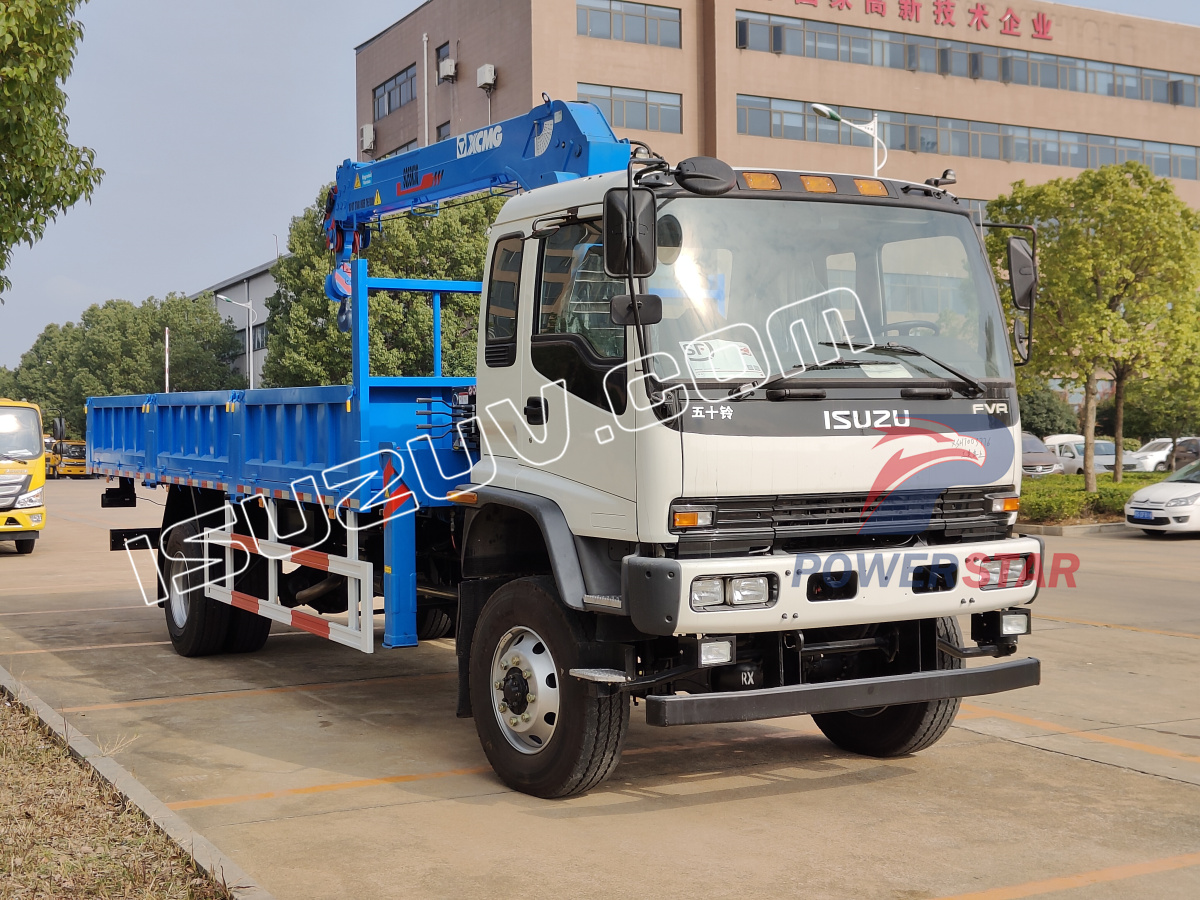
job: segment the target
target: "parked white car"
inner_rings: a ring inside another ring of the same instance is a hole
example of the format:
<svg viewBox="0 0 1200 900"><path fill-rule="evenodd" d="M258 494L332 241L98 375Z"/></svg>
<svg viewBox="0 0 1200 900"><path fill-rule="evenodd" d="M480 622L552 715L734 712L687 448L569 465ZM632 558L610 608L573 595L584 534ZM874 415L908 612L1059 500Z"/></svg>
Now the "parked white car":
<svg viewBox="0 0 1200 900"><path fill-rule="evenodd" d="M1170 458L1172 450L1172 442L1170 438L1161 438L1150 441L1136 451L1131 454L1126 454L1124 465L1125 471L1151 472L1150 471L1164 472L1170 470ZM1190 437L1180 437L1179 442L1195 439Z"/></svg>
<svg viewBox="0 0 1200 900"><path fill-rule="evenodd" d="M1083 435L1062 434L1049 436L1042 441L1060 460L1065 474L1081 474L1083 469L1085 439ZM1112 470L1115 463L1115 442L1107 440L1096 440L1094 447L1095 472L1107 472ZM1132 453L1127 452L1122 456L1126 471L1130 469L1128 463L1132 461Z"/></svg>
<svg viewBox="0 0 1200 900"><path fill-rule="evenodd" d="M1177 532L1200 531L1200 459L1174 472L1161 482L1141 489L1134 493L1125 507L1126 524L1131 527L1140 528L1148 534Z"/></svg>

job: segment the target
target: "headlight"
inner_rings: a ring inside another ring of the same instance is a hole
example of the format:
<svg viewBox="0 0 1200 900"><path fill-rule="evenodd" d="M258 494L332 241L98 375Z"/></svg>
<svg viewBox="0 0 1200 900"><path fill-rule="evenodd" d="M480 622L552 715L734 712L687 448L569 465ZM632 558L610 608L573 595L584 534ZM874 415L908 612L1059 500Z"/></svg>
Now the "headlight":
<svg viewBox="0 0 1200 900"><path fill-rule="evenodd" d="M759 605L768 603L770 599L770 585L767 576L754 576L752 577L738 577L730 578L728 584L728 600L731 606Z"/></svg>
<svg viewBox="0 0 1200 900"><path fill-rule="evenodd" d="M693 609L704 609L723 604L725 599L724 578L698 578L692 582L690 603Z"/></svg>
<svg viewBox="0 0 1200 900"><path fill-rule="evenodd" d="M29 508L43 506L43 489L40 488L34 491L21 495L15 504L15 508Z"/></svg>
<svg viewBox="0 0 1200 900"><path fill-rule="evenodd" d="M1177 507L1190 506L1194 504L1197 499L1200 499L1200 493L1186 497L1176 498L1166 502L1165 507L1172 508Z"/></svg>

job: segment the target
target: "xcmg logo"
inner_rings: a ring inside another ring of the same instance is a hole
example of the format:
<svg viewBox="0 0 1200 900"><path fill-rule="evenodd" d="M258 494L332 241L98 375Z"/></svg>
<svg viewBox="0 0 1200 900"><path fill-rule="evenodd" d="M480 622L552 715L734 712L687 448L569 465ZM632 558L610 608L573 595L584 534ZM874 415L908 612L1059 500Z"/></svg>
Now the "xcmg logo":
<svg viewBox="0 0 1200 900"><path fill-rule="evenodd" d="M462 158L495 149L501 146L503 138L502 126L497 125L459 136L457 140L457 158Z"/></svg>

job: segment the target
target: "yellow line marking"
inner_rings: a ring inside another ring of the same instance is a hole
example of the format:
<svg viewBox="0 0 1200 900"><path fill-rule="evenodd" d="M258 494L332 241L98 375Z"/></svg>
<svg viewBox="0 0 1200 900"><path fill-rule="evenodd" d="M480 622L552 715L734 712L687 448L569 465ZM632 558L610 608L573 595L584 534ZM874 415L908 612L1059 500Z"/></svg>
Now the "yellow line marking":
<svg viewBox="0 0 1200 900"><path fill-rule="evenodd" d="M1200 853L1191 853L1155 860L1110 867L1077 874L1053 878L1017 885L996 888L942 898L942 900L1011 900L1067 890L1140 876L1176 870L1200 865Z"/></svg>
<svg viewBox="0 0 1200 900"><path fill-rule="evenodd" d="M281 686L270 688L237 690L141 699L63 708L61 713L75 713L132 708L210 700L233 699L245 697L297 692L310 692L352 686L393 683L400 680L421 680L453 677L454 673L429 673L425 674L391 676L375 678Z"/></svg>
<svg viewBox="0 0 1200 900"><path fill-rule="evenodd" d="M1200 634L1174 631L1153 629L1119 624L1045 615L1035 614L1034 618L1052 621L1106 628L1110 628L1145 633L1194 639L1200 640Z"/></svg>
<svg viewBox="0 0 1200 900"><path fill-rule="evenodd" d="M183 810L241 803L258 800L264 800L392 784L413 782L432 779L475 774L490 771L490 767L484 766L408 775L401 775L324 784L298 788L239 795L173 802L166 805L173 810Z"/></svg>
<svg viewBox="0 0 1200 900"><path fill-rule="evenodd" d="M1193 756L1169 749L1092 731L1084 731L1016 714L986 708L964 703L962 709L973 715L1003 719L1054 733L1067 735L1184 762L1200 763L1200 756ZM1109 726L1112 727L1139 727L1138 726Z"/></svg>

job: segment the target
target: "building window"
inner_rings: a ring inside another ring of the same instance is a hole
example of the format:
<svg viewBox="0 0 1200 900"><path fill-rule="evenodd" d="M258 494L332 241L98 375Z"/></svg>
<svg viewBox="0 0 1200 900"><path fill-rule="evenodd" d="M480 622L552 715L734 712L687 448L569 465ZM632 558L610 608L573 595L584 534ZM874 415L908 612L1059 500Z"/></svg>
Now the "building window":
<svg viewBox="0 0 1200 900"><path fill-rule="evenodd" d="M585 36L677 48L681 46L680 9L616 0L577 0L577 33Z"/></svg>
<svg viewBox="0 0 1200 900"><path fill-rule="evenodd" d="M436 126L436 142L441 142L451 137L450 122L448 121Z"/></svg>
<svg viewBox="0 0 1200 900"><path fill-rule="evenodd" d="M1146 163L1158 176L1200 181L1200 147L1138 140L912 114L879 111L880 136L889 149L946 155L1082 168L1093 168L1132 160ZM870 147L870 137L848 126L815 115L809 103L766 97L737 95L737 129L739 134L795 140ZM846 119L862 122L872 118L872 110L844 107L831 107Z"/></svg>
<svg viewBox="0 0 1200 900"><path fill-rule="evenodd" d="M253 326L252 335L253 350L258 351L267 349L268 339L267 324L258 324Z"/></svg>
<svg viewBox="0 0 1200 900"><path fill-rule="evenodd" d="M415 98L416 86L416 63L408 67L384 84L374 89L374 116L376 120L380 119L410 102Z"/></svg>
<svg viewBox="0 0 1200 900"><path fill-rule="evenodd" d="M736 16L735 46L744 49L984 80L1135 99L1158 103L1194 107L1200 103L1200 76L1166 72L996 46L984 45L738 10ZM579 0L581 34L583 1Z"/></svg>
<svg viewBox="0 0 1200 900"><path fill-rule="evenodd" d="M450 47L449 41L436 48L435 55L435 70L438 74L436 83L440 85L444 80L441 75L441 61L449 57Z"/></svg>
<svg viewBox="0 0 1200 900"><path fill-rule="evenodd" d="M399 155L418 148L418 141L414 138L408 142L377 158L380 160Z"/></svg>
<svg viewBox="0 0 1200 900"><path fill-rule="evenodd" d="M682 133L681 112L681 94L670 93L579 83L577 87L578 100L591 102L598 106L611 126L642 130L675 133Z"/></svg>

